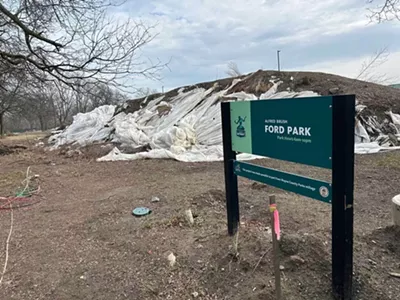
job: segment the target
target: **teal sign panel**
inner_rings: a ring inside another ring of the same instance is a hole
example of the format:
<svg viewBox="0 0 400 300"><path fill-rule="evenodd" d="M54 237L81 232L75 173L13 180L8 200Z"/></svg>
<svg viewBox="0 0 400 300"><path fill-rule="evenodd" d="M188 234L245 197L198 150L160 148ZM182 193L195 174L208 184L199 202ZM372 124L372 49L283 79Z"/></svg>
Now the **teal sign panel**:
<svg viewBox="0 0 400 300"><path fill-rule="evenodd" d="M245 101L230 102L232 146L233 151L258 155L330 169L332 168L332 97L328 96L318 97Z"/></svg>
<svg viewBox="0 0 400 300"><path fill-rule="evenodd" d="M234 161L234 173L238 176L244 177L252 180L257 181L285 190L299 194L311 198L325 202L331 203L332 199L332 193L331 184L326 182L317 180L268 168L266 168L252 164L242 162Z"/></svg>

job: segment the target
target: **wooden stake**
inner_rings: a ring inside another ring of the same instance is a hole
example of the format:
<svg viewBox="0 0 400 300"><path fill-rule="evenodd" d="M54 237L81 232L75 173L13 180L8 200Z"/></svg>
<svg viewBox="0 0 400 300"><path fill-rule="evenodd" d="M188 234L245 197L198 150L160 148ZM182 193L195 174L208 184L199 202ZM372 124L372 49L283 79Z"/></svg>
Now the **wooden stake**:
<svg viewBox="0 0 400 300"><path fill-rule="evenodd" d="M281 300L282 299L281 286L280 267L279 250L279 246L277 238L275 231L274 212L270 210L271 218L272 237L273 243L273 256L274 266L275 284L276 298L277 300ZM269 198L270 205L275 204L276 204L276 202L275 195L271 195Z"/></svg>

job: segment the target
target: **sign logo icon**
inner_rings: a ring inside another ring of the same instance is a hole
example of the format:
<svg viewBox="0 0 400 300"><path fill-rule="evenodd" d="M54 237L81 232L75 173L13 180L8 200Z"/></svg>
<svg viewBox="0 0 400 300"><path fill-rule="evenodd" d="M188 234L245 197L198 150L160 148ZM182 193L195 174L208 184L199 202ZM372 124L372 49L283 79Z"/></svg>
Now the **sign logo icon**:
<svg viewBox="0 0 400 300"><path fill-rule="evenodd" d="M246 119L246 117L242 118L240 115L238 118L238 120L234 121L236 122L234 123L238 125L236 131L236 135L239 137L245 137L246 135L245 127L243 125Z"/></svg>
<svg viewBox="0 0 400 300"><path fill-rule="evenodd" d="M329 191L327 187L323 186L321 186L319 190L321 196L325 198L329 196Z"/></svg>
<svg viewBox="0 0 400 300"><path fill-rule="evenodd" d="M235 167L235 171L237 172L241 172L241 168L239 164L238 163Z"/></svg>

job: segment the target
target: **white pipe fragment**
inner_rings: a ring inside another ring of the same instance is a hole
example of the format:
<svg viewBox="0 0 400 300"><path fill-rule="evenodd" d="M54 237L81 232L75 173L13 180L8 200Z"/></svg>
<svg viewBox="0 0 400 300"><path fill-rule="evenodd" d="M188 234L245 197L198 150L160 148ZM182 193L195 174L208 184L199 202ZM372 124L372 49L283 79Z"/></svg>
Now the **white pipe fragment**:
<svg viewBox="0 0 400 300"><path fill-rule="evenodd" d="M396 196L392 199L392 213L393 221L395 225L400 226L400 194Z"/></svg>
<svg viewBox="0 0 400 300"><path fill-rule="evenodd" d="M191 225L194 224L194 220L193 215L191 209L189 209L185 211L185 215L187 220Z"/></svg>

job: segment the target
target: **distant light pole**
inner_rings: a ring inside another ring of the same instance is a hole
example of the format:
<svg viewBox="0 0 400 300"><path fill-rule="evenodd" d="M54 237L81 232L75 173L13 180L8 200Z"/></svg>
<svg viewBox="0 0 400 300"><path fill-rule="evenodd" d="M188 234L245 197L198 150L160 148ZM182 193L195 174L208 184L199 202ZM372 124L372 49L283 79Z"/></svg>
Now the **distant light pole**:
<svg viewBox="0 0 400 300"><path fill-rule="evenodd" d="M278 50L277 51L277 55L278 69L279 73L280 71L280 52L282 51Z"/></svg>

